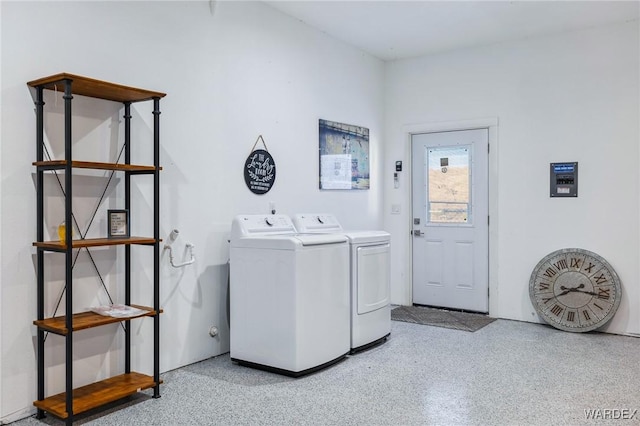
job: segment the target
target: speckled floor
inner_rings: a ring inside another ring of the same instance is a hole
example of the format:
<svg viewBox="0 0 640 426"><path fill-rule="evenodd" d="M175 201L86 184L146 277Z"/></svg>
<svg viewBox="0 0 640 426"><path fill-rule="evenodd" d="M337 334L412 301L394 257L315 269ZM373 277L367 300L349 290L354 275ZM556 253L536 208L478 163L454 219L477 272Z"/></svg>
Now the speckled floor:
<svg viewBox="0 0 640 426"><path fill-rule="evenodd" d="M640 424L640 339L595 333L577 334L562 332L547 326L498 319L475 333L394 321L390 339L384 344L365 352L348 357L345 361L313 375L294 379L231 364L227 354L162 374L161 399L152 399L145 392L112 409L80 419L77 424L104 425L435 425L531 425ZM32 417L13 423L17 426L50 424L59 426L62 422L51 417L39 421Z"/></svg>

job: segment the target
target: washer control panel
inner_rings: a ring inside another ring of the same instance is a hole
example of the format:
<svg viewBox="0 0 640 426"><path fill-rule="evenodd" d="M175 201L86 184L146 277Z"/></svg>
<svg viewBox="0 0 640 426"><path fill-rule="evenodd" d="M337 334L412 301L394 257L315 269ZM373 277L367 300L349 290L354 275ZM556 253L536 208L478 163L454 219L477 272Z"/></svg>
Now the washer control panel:
<svg viewBox="0 0 640 426"><path fill-rule="evenodd" d="M277 233L282 234L295 234L296 230L291 219L285 215L241 215L235 217L232 225L231 238L239 238L243 237Z"/></svg>
<svg viewBox="0 0 640 426"><path fill-rule="evenodd" d="M322 232L326 233L331 232L338 232L343 230L337 219L333 214L299 214L294 216L294 223L297 231L303 233Z"/></svg>

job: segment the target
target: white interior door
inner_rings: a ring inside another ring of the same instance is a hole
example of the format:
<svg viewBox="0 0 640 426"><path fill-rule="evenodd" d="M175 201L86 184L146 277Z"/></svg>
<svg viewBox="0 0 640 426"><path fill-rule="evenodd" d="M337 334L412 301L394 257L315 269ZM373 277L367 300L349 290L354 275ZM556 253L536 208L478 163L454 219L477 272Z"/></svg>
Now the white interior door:
<svg viewBox="0 0 640 426"><path fill-rule="evenodd" d="M411 136L412 156L413 268L413 303L425 305L483 312L488 311L488 129L471 130L417 134Z"/></svg>

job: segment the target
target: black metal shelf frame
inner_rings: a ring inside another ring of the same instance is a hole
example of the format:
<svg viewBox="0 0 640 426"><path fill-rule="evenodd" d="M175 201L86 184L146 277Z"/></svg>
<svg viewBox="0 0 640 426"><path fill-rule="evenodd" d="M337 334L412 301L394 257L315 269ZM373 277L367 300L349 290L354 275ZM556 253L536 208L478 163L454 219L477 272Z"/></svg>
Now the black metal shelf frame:
<svg viewBox="0 0 640 426"><path fill-rule="evenodd" d="M38 166L36 176L37 242L44 242L44 171L64 170L65 176L64 189L60 183L65 199L65 224L66 222L65 248L59 251L65 252L65 283L63 292L65 296L65 325L68 331L65 337L65 401L67 416L65 421L68 426L74 422L73 401L73 329L72 325L73 311L73 267L78 256L73 256L72 236L75 219L73 215L72 190L73 175L72 154L72 102L73 96L72 79L66 78L61 81L64 85L64 152L66 163L62 166ZM131 210L131 175L154 175L154 266L153 307L156 313L153 317L154 325L154 368L153 379L155 383L153 394L154 399L160 397L159 387L160 383L159 370L160 305L159 288L160 231L159 220L159 173L160 169L159 146L159 135L160 97L152 97L154 126L153 135L154 171L127 170L119 171L125 174L125 208ZM36 155L38 163L44 161L45 146L44 141L44 95L45 85L36 86L35 108L36 112ZM37 397L40 402L45 398L45 341L47 332L38 326L37 333ZM47 249L38 246L37 251L37 320L45 320L44 303L44 254ZM124 101L124 163L129 166L131 158L130 146L131 140L131 101ZM131 305L131 245L127 244L125 248L125 304ZM131 348L130 319L122 322L125 334L125 373L131 373ZM84 246L105 289L106 287L88 247ZM85 238L104 196L104 192L89 224L81 239ZM44 410L38 407L37 418L44 418ZM116 171L113 170L109 182Z"/></svg>

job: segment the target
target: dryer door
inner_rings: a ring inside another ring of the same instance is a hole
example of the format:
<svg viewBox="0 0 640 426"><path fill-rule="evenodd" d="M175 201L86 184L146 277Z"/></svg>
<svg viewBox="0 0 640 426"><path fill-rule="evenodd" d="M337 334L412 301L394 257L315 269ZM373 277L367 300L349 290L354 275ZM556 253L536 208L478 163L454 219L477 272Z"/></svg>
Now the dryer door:
<svg viewBox="0 0 640 426"><path fill-rule="evenodd" d="M390 245L386 243L380 245L358 246L355 251L355 255L357 264L355 281L357 282L357 314L364 314L379 309L388 305L390 301Z"/></svg>

